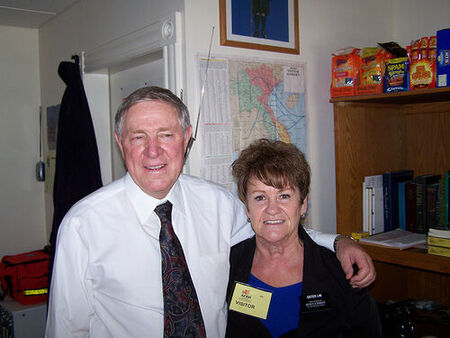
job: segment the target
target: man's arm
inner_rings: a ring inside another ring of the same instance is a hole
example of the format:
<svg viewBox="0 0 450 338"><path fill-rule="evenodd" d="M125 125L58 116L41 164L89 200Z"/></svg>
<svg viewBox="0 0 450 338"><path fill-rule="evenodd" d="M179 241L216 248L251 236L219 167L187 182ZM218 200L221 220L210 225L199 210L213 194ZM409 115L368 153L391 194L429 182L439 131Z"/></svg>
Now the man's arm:
<svg viewBox="0 0 450 338"><path fill-rule="evenodd" d="M347 278L352 286L361 288L369 286L375 279L376 274L372 259L359 244L347 237L334 234L327 234L316 231L312 229L305 228L305 229L312 239L318 244L336 252L336 255ZM353 265L354 264L358 265L358 270L357 274L354 274Z"/></svg>

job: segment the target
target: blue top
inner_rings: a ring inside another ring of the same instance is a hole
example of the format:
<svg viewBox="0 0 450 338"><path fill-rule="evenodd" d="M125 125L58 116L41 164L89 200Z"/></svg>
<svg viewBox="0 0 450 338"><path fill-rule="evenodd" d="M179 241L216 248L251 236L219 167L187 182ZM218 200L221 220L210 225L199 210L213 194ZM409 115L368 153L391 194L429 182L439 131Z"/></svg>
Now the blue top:
<svg viewBox="0 0 450 338"><path fill-rule="evenodd" d="M284 287L273 287L261 281L252 274L250 274L248 285L267 291L272 292L271 302L266 320L260 319L263 324L269 331L273 337L277 337L289 331L296 329L298 326L300 318L300 298L302 290L302 282Z"/></svg>

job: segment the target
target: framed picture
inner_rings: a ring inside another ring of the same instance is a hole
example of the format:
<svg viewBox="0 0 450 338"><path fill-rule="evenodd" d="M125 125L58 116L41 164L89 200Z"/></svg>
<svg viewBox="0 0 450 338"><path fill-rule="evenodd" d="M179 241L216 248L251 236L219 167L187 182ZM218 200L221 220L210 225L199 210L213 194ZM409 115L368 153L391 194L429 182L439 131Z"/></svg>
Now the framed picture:
<svg viewBox="0 0 450 338"><path fill-rule="evenodd" d="M220 0L220 37L221 45L262 50L294 54L299 54L299 33L298 10L298 0Z"/></svg>

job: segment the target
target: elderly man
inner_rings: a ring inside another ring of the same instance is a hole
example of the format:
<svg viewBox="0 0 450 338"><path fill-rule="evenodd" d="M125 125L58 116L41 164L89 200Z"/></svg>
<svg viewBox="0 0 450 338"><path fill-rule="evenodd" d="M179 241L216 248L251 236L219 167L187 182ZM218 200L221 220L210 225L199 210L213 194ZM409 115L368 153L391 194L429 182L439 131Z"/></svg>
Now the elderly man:
<svg viewBox="0 0 450 338"><path fill-rule="evenodd" d="M230 247L252 235L243 206L239 200L225 188L192 176L181 174L185 151L192 132L188 111L182 101L168 90L155 87L146 87L133 92L120 106L116 115L115 136L128 171L124 177L100 189L78 202L66 215L59 229L50 297L47 330L47 337L146 337L193 336L224 337L227 312L225 298L228 279ZM351 266L355 261L360 268L358 275L352 277L351 282L363 287L373 281L375 274L371 259L364 251L351 241L344 239L339 241L338 252L349 279L353 274ZM328 245L333 246L334 235Z"/></svg>

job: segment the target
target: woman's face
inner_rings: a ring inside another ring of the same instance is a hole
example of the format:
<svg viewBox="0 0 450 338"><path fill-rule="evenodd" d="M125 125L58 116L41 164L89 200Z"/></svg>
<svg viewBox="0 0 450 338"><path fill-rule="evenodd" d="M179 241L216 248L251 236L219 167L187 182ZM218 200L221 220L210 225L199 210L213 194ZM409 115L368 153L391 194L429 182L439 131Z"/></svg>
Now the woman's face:
<svg viewBox="0 0 450 338"><path fill-rule="evenodd" d="M289 187L279 189L269 186L254 178L248 181L247 192L246 210L248 216L251 220L252 226L257 236L271 243L282 243L283 240L298 236L297 231L301 215L305 213L307 209L307 199L302 204L300 193L298 188L293 189Z"/></svg>

